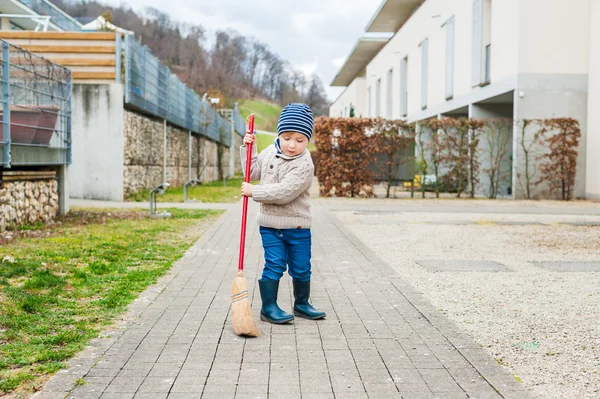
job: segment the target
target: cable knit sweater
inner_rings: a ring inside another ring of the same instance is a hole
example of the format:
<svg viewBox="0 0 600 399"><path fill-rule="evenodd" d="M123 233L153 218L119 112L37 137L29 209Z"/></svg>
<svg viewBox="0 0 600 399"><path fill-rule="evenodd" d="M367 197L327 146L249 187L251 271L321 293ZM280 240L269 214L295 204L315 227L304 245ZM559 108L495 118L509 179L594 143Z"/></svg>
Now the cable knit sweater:
<svg viewBox="0 0 600 399"><path fill-rule="evenodd" d="M271 145L259 154L254 144L251 162L251 180L260 180L260 184L254 187L252 197L254 201L260 203L260 210L257 223L261 226L280 229L295 228L310 228L312 219L311 215L309 195L309 189L312 183L314 172L314 166L308 149L299 157L289 160L278 158L275 146ZM243 146L240 148L242 168L245 172L247 148Z"/></svg>

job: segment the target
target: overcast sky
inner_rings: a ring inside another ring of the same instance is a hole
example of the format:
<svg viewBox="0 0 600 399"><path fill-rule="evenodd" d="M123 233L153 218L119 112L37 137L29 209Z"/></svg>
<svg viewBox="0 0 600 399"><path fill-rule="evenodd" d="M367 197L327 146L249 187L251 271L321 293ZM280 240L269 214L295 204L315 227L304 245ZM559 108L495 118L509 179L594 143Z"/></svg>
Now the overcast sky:
<svg viewBox="0 0 600 399"><path fill-rule="evenodd" d="M336 100L342 89L328 87L337 71L359 37L364 35L364 29L382 0L306 0L302 1L284 0L128 0L127 4L135 10L140 10L149 6L160 10L170 15L173 20L201 24L208 30L210 37L215 30L231 28L246 36L254 36L269 46L271 50L290 62L298 69L309 75L315 72L322 78L330 101ZM122 0L103 0L107 3L118 5Z"/></svg>

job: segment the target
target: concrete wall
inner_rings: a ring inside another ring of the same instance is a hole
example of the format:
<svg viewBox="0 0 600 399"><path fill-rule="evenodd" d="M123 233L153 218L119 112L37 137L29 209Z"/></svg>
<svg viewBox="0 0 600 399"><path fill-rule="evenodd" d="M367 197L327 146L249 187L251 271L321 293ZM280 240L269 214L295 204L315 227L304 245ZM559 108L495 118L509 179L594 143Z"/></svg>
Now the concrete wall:
<svg viewBox="0 0 600 399"><path fill-rule="evenodd" d="M562 0L520 0L519 5L519 40L518 44L519 58L519 73L524 74L587 74L589 66L589 39L591 21L589 17L590 9L590 0L579 0L566 3Z"/></svg>
<svg viewBox="0 0 600 399"><path fill-rule="evenodd" d="M181 186L190 179L198 179L204 182L219 179L219 168L217 164L217 144L198 135L171 125L167 125L166 144L165 148L164 121L124 109L122 84L75 84L73 91L73 162L68 169L68 178L59 173L58 178L62 188L67 186L71 197L78 198L121 201L133 193L150 190L166 180L172 187ZM229 149L224 146L221 161L221 169L226 178L229 174ZM234 165L240 174L239 153L235 151ZM234 138L234 146L239 149L242 139L237 133ZM68 203L61 204L61 211L68 208Z"/></svg>
<svg viewBox="0 0 600 399"><path fill-rule="evenodd" d="M587 127L587 75L566 74L562 75L546 75L519 75L518 89L515 93L515 120L520 121L527 119L543 119L567 117L573 118L579 121L582 135L580 142L574 191L574 198L585 198ZM524 192L518 187L522 185L518 180L518 175L524 171L524 155L518 140L519 134L515 132L514 145L515 149L513 178L515 187L515 198L523 198ZM535 196L541 196L546 188L543 184L536 187L533 191ZM526 143L530 140L535 128L526 133ZM540 149L536 155L541 155L545 153Z"/></svg>
<svg viewBox="0 0 600 399"><path fill-rule="evenodd" d="M591 4L589 17L590 25L589 58L588 97L588 118L587 135L586 156L586 198L591 199L600 200L600 157L597 155L600 150L600 108L600 26L597 21L600 21L600 2L594 0Z"/></svg>
<svg viewBox="0 0 600 399"><path fill-rule="evenodd" d="M367 101L366 80L364 77L356 77L353 81L331 106L329 116L334 117L349 117L350 108L353 104L355 117L369 117Z"/></svg>
<svg viewBox="0 0 600 399"><path fill-rule="evenodd" d="M69 188L70 196L74 198L82 198L108 200L121 200L123 196L123 98L123 86L119 84L75 84L73 88L72 107L72 163L69 168Z"/></svg>
<svg viewBox="0 0 600 399"><path fill-rule="evenodd" d="M512 105L481 104L469 106L469 117L472 118L488 120L488 124L484 128L480 138L478 150L480 165L478 177L479 182L476 188L476 195L489 197L490 191L490 177L488 171L492 165L492 156L495 157L502 152L506 152L504 156L500 161L499 182L497 191L498 197L507 197L512 191L512 183L511 176L513 149L513 120L512 122L513 109Z"/></svg>
<svg viewBox="0 0 600 399"><path fill-rule="evenodd" d="M166 137L166 164L165 160L165 147L164 122L126 109L124 116L124 191L125 197L140 191L147 191L157 186L164 181L168 182L172 187L182 186L190 179L198 179L204 182L215 180L219 178L218 158L217 154L218 148L217 144L195 134L190 135L188 131L167 124ZM224 176L227 177L229 173L229 149L224 147L222 152L221 165ZM241 144L241 138L237 141Z"/></svg>

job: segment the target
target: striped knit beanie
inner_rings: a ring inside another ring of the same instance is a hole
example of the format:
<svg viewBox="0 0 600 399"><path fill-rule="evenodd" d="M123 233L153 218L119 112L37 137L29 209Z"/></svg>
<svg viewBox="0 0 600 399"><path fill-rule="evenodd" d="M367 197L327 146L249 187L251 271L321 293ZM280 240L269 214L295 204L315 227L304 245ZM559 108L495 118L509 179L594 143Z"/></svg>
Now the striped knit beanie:
<svg viewBox="0 0 600 399"><path fill-rule="evenodd" d="M279 118L277 129L278 136L279 135L285 132L295 132L303 134L310 140L313 134L313 114L310 108L306 104L298 103L290 103L282 111Z"/></svg>

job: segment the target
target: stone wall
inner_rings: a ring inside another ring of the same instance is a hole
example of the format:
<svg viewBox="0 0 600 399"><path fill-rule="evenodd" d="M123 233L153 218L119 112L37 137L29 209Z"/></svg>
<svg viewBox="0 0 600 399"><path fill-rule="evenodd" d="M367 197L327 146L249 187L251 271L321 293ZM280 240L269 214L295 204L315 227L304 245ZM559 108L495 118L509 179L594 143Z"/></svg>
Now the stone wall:
<svg viewBox="0 0 600 399"><path fill-rule="evenodd" d="M242 174L242 169L240 155L240 145L241 147L243 141L243 137L236 134L234 137L234 142L232 148L234 152L234 160L235 174L239 174L238 175Z"/></svg>
<svg viewBox="0 0 600 399"><path fill-rule="evenodd" d="M164 128L163 121L150 118L131 111L126 110L124 117L124 187L125 197L140 191L147 191L163 182L164 138ZM190 177L205 182L219 179L217 144L201 136L194 134L190 136L188 131L169 125L167 127L166 181L173 187L182 186ZM224 176L229 175L229 148L224 147L221 165ZM239 139L235 139L237 147L241 144L241 138L237 135ZM191 149L191 163L190 160L190 147ZM239 154L237 161L239 165Z"/></svg>
<svg viewBox="0 0 600 399"><path fill-rule="evenodd" d="M216 143L206 139L202 138L200 141L200 153L201 163L198 174L199 178L202 182L209 182L218 179L217 147Z"/></svg>
<svg viewBox="0 0 600 399"><path fill-rule="evenodd" d="M0 231L17 228L26 225L30 225L39 222L47 222L54 219L59 212L58 191L58 183L54 180L39 180L35 181L5 181L0 184Z"/></svg>

